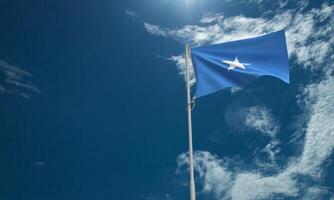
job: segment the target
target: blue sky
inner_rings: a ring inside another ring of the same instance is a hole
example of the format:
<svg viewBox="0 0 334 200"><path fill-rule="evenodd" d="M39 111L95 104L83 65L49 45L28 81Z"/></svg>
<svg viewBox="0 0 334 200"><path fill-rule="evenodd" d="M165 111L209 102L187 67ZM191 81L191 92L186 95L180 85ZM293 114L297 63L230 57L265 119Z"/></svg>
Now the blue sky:
<svg viewBox="0 0 334 200"><path fill-rule="evenodd" d="M291 78L290 86L273 77L262 77L243 89L228 89L197 100L193 116L196 181L198 199L237 200L268 199L286 199L325 200L334 198L333 165L333 115L334 102L333 83L334 5L329 1L311 1L255 0L245 1L223 0L180 0L106 1L49 1L35 0L27 1L5 0L0 2L0 108L0 171L1 177L0 198L8 200L30 199L34 200L59 199L179 200L188 198L186 153L187 149L187 135L185 101L185 85L183 77L184 44L188 42L192 46L217 43L257 36L285 28L288 47ZM196 81L193 77L192 82L194 88Z"/></svg>

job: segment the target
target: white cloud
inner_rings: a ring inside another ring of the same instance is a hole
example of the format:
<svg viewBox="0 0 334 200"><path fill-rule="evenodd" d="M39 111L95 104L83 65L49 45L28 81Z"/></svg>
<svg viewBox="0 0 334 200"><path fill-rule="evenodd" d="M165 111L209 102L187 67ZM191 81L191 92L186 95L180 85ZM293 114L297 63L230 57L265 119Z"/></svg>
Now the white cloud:
<svg viewBox="0 0 334 200"><path fill-rule="evenodd" d="M226 168L223 161L214 156L208 152L197 151L194 155L195 164L195 168L199 175L203 184L203 192L208 193L212 193L216 199L224 199L224 195L229 191L232 186L232 177L233 173ZM187 154L181 154L178 158L178 167L180 168L186 164L188 164L188 159Z"/></svg>
<svg viewBox="0 0 334 200"><path fill-rule="evenodd" d="M276 121L273 117L270 112L270 110L265 107L256 106L252 106L252 107L245 108L244 112L241 112L244 114L242 114L244 119L242 120L244 124L244 125L257 131L259 131L265 135L271 137L275 137L275 135L279 132L280 128L280 127Z"/></svg>
<svg viewBox="0 0 334 200"><path fill-rule="evenodd" d="M263 106L240 107L239 103L238 105L231 104L228 108L225 113L225 123L233 130L237 132L243 132L246 130L251 130L261 134L265 137L271 141L260 151L266 153L267 157L271 162L271 164L276 164L276 156L280 151L279 145L280 143L278 139L277 140L277 135L280 130L280 126L278 122L271 113L271 110Z"/></svg>
<svg viewBox="0 0 334 200"><path fill-rule="evenodd" d="M249 200L266 199L270 199L276 194L283 194L287 196L293 197L298 195L298 190L296 186L296 182L292 179L290 175L286 173L282 173L275 176L263 176L258 173L249 173L245 172L247 173L242 173L238 174L234 182L233 187L231 191L231 196L233 200Z"/></svg>
<svg viewBox="0 0 334 200"><path fill-rule="evenodd" d="M316 187L311 187L309 188L308 188L303 197L304 200L316 200L323 199L327 199L330 197L327 197L329 193L327 189L326 188Z"/></svg>
<svg viewBox="0 0 334 200"><path fill-rule="evenodd" d="M131 10L127 9L125 9L125 14L131 17L133 21L138 21L136 20L143 22L144 23L141 19L139 15L135 12Z"/></svg>
<svg viewBox="0 0 334 200"><path fill-rule="evenodd" d="M137 16L137 13L128 9L125 9L125 13L130 16Z"/></svg>
<svg viewBox="0 0 334 200"><path fill-rule="evenodd" d="M164 31L158 26L147 23L144 23L145 28L149 33L161 36L167 36L167 33Z"/></svg>
<svg viewBox="0 0 334 200"><path fill-rule="evenodd" d="M184 77L185 79L185 62L186 60L184 55L179 55L181 56L173 56L167 59L173 61L174 61L178 69L180 75ZM190 85L192 86L194 85L196 81L195 76L194 69L192 65L192 63L189 59L188 65L189 64L188 68L189 66Z"/></svg>
<svg viewBox="0 0 334 200"><path fill-rule="evenodd" d="M315 104L311 105L310 114L310 119L307 125L307 127L304 148L300 161L299 165L297 166L300 172L316 176L321 172L321 165L330 155L333 151L334 145L334 140L331 138L334 138L334 125L333 121L334 115L334 92L333 88L334 82L334 77L330 76L327 80L322 81L320 84L313 85L307 88L309 94L308 98L316 99L312 102Z"/></svg>
<svg viewBox="0 0 334 200"><path fill-rule="evenodd" d="M281 149L277 146L280 144L279 140L278 140L275 138L273 138L265 147L262 151L266 153L267 154L269 159L271 162L271 164L276 164L276 156L280 151Z"/></svg>
<svg viewBox="0 0 334 200"><path fill-rule="evenodd" d="M4 93L13 94L21 96L25 98L29 98L31 93L39 94L39 91L31 82L32 75L30 73L23 70L19 67L17 66L11 65L1 60L0 61L0 74L2 77L0 80L0 93Z"/></svg>
<svg viewBox="0 0 334 200"><path fill-rule="evenodd" d="M195 168L198 173L202 183L203 183L203 188L201 192L211 194L215 199L222 200L228 199L239 200L246 200L269 199L275 194L283 194L289 196L298 196L298 189L295 182L288 172L284 172L274 176L264 176L256 172L247 172L232 170L227 167L228 162L220 159L208 152L197 151L194 155L195 163ZM179 168L188 163L187 154L181 154L178 158L178 164Z"/></svg>

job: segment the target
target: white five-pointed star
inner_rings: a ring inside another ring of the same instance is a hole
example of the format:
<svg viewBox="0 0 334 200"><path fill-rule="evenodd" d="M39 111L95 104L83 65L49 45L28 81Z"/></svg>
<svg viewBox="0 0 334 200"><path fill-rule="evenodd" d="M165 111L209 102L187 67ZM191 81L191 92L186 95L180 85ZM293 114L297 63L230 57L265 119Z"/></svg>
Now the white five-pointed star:
<svg viewBox="0 0 334 200"><path fill-rule="evenodd" d="M246 70L246 67L244 67L251 64L249 63L240 63L237 57L236 56L234 61L226 61L228 60L221 61L224 63L229 65L228 70L234 70L236 68L240 68L244 70Z"/></svg>

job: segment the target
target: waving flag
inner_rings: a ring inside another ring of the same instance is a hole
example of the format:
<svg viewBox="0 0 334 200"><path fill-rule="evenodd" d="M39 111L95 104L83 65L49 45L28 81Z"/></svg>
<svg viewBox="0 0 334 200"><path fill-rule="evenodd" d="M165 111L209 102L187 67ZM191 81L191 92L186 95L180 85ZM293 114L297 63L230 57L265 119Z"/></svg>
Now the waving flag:
<svg viewBox="0 0 334 200"><path fill-rule="evenodd" d="M289 69L287 48L284 30L276 32L254 38L224 43L193 48L191 50L191 58L194 66L196 77L196 87L195 98L201 97L215 92L228 87L242 87L248 84L252 81L260 76L267 75L276 77L289 84Z"/></svg>

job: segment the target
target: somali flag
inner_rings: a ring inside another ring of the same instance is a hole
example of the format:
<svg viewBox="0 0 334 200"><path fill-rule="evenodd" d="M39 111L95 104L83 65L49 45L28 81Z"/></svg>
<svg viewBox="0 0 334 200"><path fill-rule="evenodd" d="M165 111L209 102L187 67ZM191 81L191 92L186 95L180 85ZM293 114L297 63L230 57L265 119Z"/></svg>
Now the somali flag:
<svg viewBox="0 0 334 200"><path fill-rule="evenodd" d="M220 44L197 47L191 49L191 57L196 76L196 86L195 99L215 92L228 87L242 87L248 84L255 79L261 76L267 75L276 77L289 84L289 69L287 48L284 29L280 31L276 32L254 38L235 41Z"/></svg>

